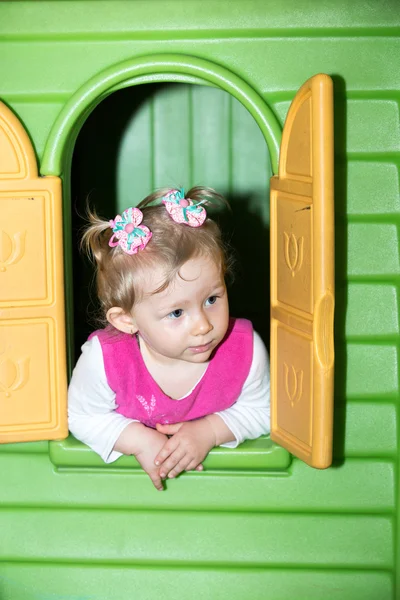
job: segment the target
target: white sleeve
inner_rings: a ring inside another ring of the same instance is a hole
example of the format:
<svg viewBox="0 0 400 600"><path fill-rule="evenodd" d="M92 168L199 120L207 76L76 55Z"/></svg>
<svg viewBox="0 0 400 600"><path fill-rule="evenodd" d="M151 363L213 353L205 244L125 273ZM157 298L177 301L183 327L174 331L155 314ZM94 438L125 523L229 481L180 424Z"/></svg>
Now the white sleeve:
<svg viewBox="0 0 400 600"><path fill-rule="evenodd" d="M116 412L115 394L108 385L101 346L98 337L94 336L82 346L82 353L74 369L68 392L68 413L69 429L76 438L86 444L100 456L107 463L111 463L122 455L118 452L112 450L121 433L129 423L134 421L123 416Z"/></svg>
<svg viewBox="0 0 400 600"><path fill-rule="evenodd" d="M253 357L250 370L239 397L234 405L223 411L215 413L219 415L232 432L237 440L223 444L221 446L234 448L247 439L254 439L262 435L270 433L270 387L269 358L263 342L258 334L254 331L253 342Z"/></svg>

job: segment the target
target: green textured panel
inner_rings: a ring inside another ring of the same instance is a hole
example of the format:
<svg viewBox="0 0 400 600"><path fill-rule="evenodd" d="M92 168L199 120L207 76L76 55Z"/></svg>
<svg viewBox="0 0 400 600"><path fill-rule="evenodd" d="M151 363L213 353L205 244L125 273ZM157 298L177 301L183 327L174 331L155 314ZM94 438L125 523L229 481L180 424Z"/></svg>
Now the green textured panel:
<svg viewBox="0 0 400 600"><path fill-rule="evenodd" d="M247 111L243 111L243 107L236 100L232 106L230 150L232 165L231 193L238 198L238 208L254 214L265 225L269 225L269 180L272 174L267 148L257 124ZM257 234L262 236L262 231Z"/></svg>
<svg viewBox="0 0 400 600"><path fill-rule="evenodd" d="M364 99L360 100L352 100L348 102L347 121L347 150L350 152L391 152L400 150L400 128L398 102L391 100L371 100Z"/></svg>
<svg viewBox="0 0 400 600"><path fill-rule="evenodd" d="M395 224L351 223L348 226L348 245L347 249L348 271L349 276L384 275L389 275L400 274L400 259L398 251L399 240L398 239L398 231ZM346 239L342 226L337 225L337 240ZM344 249L338 250L342 254Z"/></svg>
<svg viewBox="0 0 400 600"><path fill-rule="evenodd" d="M231 0L220 0L217 4L212 0L202 0L202 11L196 2L188 3L184 11L180 0L168 1L168 11L164 0L152 0L152 11L148 11L148 2L144 0L137 0L133 3L122 0L113 0L113 10L99 0L90 2L92 6L89 11L78 1L69 1L57 6L51 1L41 2L42 10L37 12L29 1L21 2L25 18L21 18L21 8L16 9L11 2L3 10L4 20L1 24L1 32L8 35L21 36L63 34L71 37L87 34L88 15L90 15L90 30L105 36L108 32L113 38L120 33L121 38L128 35L127 23L134 24L137 31L142 31L147 39L155 31L172 38L180 31L185 36L191 31L197 35L203 30L209 35L210 27L216 32L220 30L226 34L242 30L245 35L249 35L252 29L256 34L261 28L272 33L276 30L278 35L303 32L306 36L324 35L324 29L332 30L339 36L344 27L347 37L354 28L353 36L360 29L367 28L370 34L400 26L400 19L395 3L386 3L378 5L357 0L350 4L345 0L340 0L317 11L313 0L302 0L300 11L297 0L287 0L284 12L280 4L273 1L253 2L243 10L241 2L232 3ZM43 10L47 16L45 29L42 20ZM292 19L288 18L289 13L296 16ZM71 19L71 9L75 11Z"/></svg>
<svg viewBox="0 0 400 600"><path fill-rule="evenodd" d="M84 562L92 564L100 561L119 564L145 564L149 562L165 565L238 565L242 567L251 565L302 566L315 565L337 567L391 568L393 564L392 546L393 540L392 519L380 516L299 515L220 513L187 513L143 511L102 511L100 520L96 510L60 510L4 509L0 514L0 528L8 544L0 548L0 560L53 560L57 562Z"/></svg>
<svg viewBox="0 0 400 600"><path fill-rule="evenodd" d="M283 127L291 102L291 100L285 100L287 101L275 102L274 102L273 106L279 120L282 126Z"/></svg>
<svg viewBox="0 0 400 600"><path fill-rule="evenodd" d="M290 39L290 50L288 54L287 39L254 39L243 44L239 41L227 40L222 43L215 40L215 45L221 46L215 51L211 44L206 48L200 48L205 54L210 51L217 53L224 64L230 62L235 70L263 92L278 92L289 89L294 94L298 87L312 75L321 72L336 74L346 82L346 90L386 90L400 87L400 76L397 70L397 57L400 50L400 42L398 38L386 39L380 37L344 39L340 38L321 39L302 36ZM282 56L291 56L294 60L288 63L282 68Z"/></svg>
<svg viewBox="0 0 400 600"><path fill-rule="evenodd" d="M290 463L290 455L286 450L272 442L269 438L264 437L244 442L236 449L218 447L212 450L203 463L205 470L262 471L273 469L286 469ZM54 465L59 468L86 468L117 469L142 470L134 456L123 456L110 465L105 465L101 458L86 446L71 436L64 441L51 443L50 458Z"/></svg>
<svg viewBox="0 0 400 600"><path fill-rule="evenodd" d="M350 283L347 289L337 289L338 306L340 300L342 303L338 309L345 309L345 330L347 336L363 336L367 337L395 335L399 333L399 311L397 291L397 287L393 285L374 283L376 284L362 284ZM342 319L342 314L338 315L339 323ZM379 319L377 319L377 309L379 306Z"/></svg>
<svg viewBox="0 0 400 600"><path fill-rule="evenodd" d="M138 88L138 93L131 93L129 105L116 102L117 98L111 96L109 102L114 102L114 106L109 107L109 130L114 128L116 118L118 119L120 132L116 142L117 148L109 147L116 164L116 192L118 200L118 208L123 210L129 206L138 204L154 187L153 155L153 147L152 98L143 103L143 94L146 90ZM88 146L91 140L87 140ZM104 111L101 116L105 116Z"/></svg>
<svg viewBox="0 0 400 600"><path fill-rule="evenodd" d="M231 191L232 163L232 141L231 116L232 104L236 102L231 96L218 89L195 86L192 91L192 107L191 114L193 119L191 132L192 138L192 148L194 160L192 162L192 180L194 184L207 182L209 186L219 190L224 190L224 194ZM265 152L265 143L262 144ZM249 135L253 140L254 135ZM257 134L261 135L259 129Z"/></svg>
<svg viewBox="0 0 400 600"><path fill-rule="evenodd" d="M343 178L347 176L347 204L344 208L343 213L354 214L362 215L396 213L400 213L399 179L398 165L386 162L350 161L345 167L336 166L337 174ZM341 199L338 197L339 207L341 207ZM343 171L347 170L347 174Z"/></svg>
<svg viewBox="0 0 400 600"><path fill-rule="evenodd" d="M282 473L244 473L240 475L220 472L188 473L178 479L166 482L166 491L157 493L146 474L139 472L119 471L111 473L105 469L75 469L56 472L47 456L0 455L0 470L2 474L2 484L0 488L0 502L1 506L73 507L82 506L106 510L115 508L182 511L206 511L215 510L228 511L293 512L372 513L393 511L395 500L395 464L387 460L346 459L345 463L323 471L316 470L296 460L292 463L289 476Z"/></svg>
<svg viewBox="0 0 400 600"><path fill-rule="evenodd" d="M151 600L158 598L173 600L180 598L187 600L209 599L214 600L243 600L247 598L254 600L348 600L393 600L393 583L390 573L381 571L344 569L340 570L283 569L193 568L182 569L170 567L125 567L97 565L62 565L42 564L38 565L3 563L0 568L1 586L4 600L130 600Z"/></svg>
<svg viewBox="0 0 400 600"><path fill-rule="evenodd" d="M346 378L346 393L348 397L376 396L390 394L398 394L398 363L397 350L396 346L387 345L357 344L347 344L346 357L342 353L339 346L337 350L337 354L338 372L341 368L345 368ZM346 358L346 367L342 364Z"/></svg>
<svg viewBox="0 0 400 600"><path fill-rule="evenodd" d="M212 36L207 40L197 39L194 31L193 40L168 39L107 41L103 46L96 40L67 40L55 38L51 45L52 53L47 42L38 41L32 45L30 40L13 43L12 55L0 44L0 59L3 94L14 94L29 91L33 93L71 93L103 68L135 56L164 52L176 52L198 56L225 65L263 93L289 90L294 94L298 87L313 74L320 72L338 74L347 81L347 90L381 90L394 89L400 87L400 77L397 58L400 51L400 40L395 38L332 38L321 40L317 38L291 38L289 53L286 39L259 39L229 39L221 40ZM282 69L283 56L297 56L297 60L287 61ZM59 76L59 65L63 64L63 77ZM90 27L91 12L89 11L87 27ZM18 63L18 70L12 67ZM46 63L46 70L40 67Z"/></svg>
<svg viewBox="0 0 400 600"><path fill-rule="evenodd" d="M156 188L165 186L172 187L178 187L192 180L191 166L192 162L192 141L187 128L190 122L190 96L189 87L173 86L167 86L165 90L161 89L154 98L154 159L154 184Z"/></svg>
<svg viewBox="0 0 400 600"><path fill-rule="evenodd" d="M16 443L0 444L0 452L4 453L31 454L48 454L49 450L49 442L45 441L38 441L40 442Z"/></svg>
<svg viewBox="0 0 400 600"><path fill-rule="evenodd" d="M35 132L35 136L33 140L33 145L38 157L42 156L46 140L49 134L52 124L63 106L62 102L56 101L40 102L40 98L32 97L23 102L12 102L12 108L16 115L21 121L28 132Z"/></svg>
<svg viewBox="0 0 400 600"><path fill-rule="evenodd" d="M335 429L336 433L335 440L336 444L335 453L337 457L349 456L368 457L396 457L397 449L397 410L395 405L376 402L349 402L344 406L337 401L335 407ZM344 424L344 441L341 437L340 431Z"/></svg>
<svg viewBox="0 0 400 600"><path fill-rule="evenodd" d="M393 100L370 100L366 98L362 100L349 99L347 103L347 108L345 128L340 131L340 138L346 140L345 147L346 151L362 153L375 152L391 152L400 150L400 129L398 103ZM281 122L283 124L290 105L290 101L275 102L274 107ZM357 196L360 197L362 189L367 185L364 181L361 190L357 189ZM374 168L368 175L367 181L373 178ZM353 191L350 187L350 171L349 174L349 191ZM337 153L339 144L335 146Z"/></svg>

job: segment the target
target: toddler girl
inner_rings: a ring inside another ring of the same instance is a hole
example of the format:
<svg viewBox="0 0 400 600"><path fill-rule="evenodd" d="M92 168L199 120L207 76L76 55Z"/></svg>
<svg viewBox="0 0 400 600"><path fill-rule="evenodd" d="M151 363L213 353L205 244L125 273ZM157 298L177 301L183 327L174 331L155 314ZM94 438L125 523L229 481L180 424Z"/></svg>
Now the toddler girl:
<svg viewBox="0 0 400 600"><path fill-rule="evenodd" d="M159 491L163 489L162 479L174 477L184 470L202 469L202 462L213 446L235 447L245 439L252 439L269 432L269 370L267 353L261 340L246 319L229 319L225 274L229 267L219 228L207 215L205 205L224 200L213 189L194 187L185 195L183 190L165 189L150 195L135 208L129 208L109 223L90 213L90 224L83 237L83 244L95 260L97 273L97 291L107 326L93 333L82 347L82 354L75 367L69 389L69 428L76 438L87 444L109 464L122 454L134 455Z"/></svg>

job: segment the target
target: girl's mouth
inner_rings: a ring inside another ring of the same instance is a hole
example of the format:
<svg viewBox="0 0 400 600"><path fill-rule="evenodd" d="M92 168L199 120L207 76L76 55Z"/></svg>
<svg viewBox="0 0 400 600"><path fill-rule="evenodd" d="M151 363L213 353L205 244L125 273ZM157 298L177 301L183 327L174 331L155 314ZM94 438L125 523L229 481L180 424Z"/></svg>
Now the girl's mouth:
<svg viewBox="0 0 400 600"><path fill-rule="evenodd" d="M198 353L203 353L209 351L212 345L212 342L208 342L210 343L201 346L189 347L189 350L193 353L197 354Z"/></svg>

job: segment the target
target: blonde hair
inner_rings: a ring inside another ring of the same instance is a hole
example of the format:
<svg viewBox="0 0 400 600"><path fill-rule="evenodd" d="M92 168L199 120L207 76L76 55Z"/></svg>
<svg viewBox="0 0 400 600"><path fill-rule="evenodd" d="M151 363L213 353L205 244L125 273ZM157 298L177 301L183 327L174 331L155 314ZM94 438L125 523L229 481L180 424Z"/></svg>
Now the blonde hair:
<svg viewBox="0 0 400 600"><path fill-rule="evenodd" d="M117 306L127 313L131 311L134 304L141 300L143 275L146 271L160 265L164 268L165 276L163 283L151 294L160 292L168 286L185 262L194 257L201 255L209 257L219 265L224 276L232 270L232 260L227 245L223 242L220 229L216 222L208 217L201 227L192 227L174 222L163 204L152 204L175 190L171 188L163 188L148 196L137 206L143 213L142 225L146 225L152 233L152 238L144 250L140 250L135 254L126 254L120 246L110 247L109 242L113 232L109 222L99 217L94 210L87 209L89 224L82 237L81 246L93 261L96 269L97 292L101 307L101 322L106 323L105 315L111 307ZM185 194L195 202L203 201L207 204L223 204L229 207L227 201L212 188L194 187Z"/></svg>

